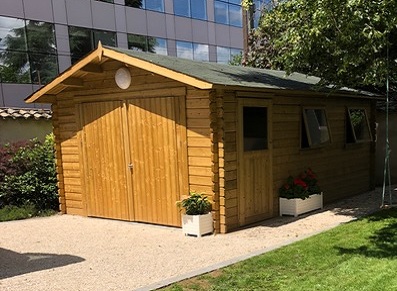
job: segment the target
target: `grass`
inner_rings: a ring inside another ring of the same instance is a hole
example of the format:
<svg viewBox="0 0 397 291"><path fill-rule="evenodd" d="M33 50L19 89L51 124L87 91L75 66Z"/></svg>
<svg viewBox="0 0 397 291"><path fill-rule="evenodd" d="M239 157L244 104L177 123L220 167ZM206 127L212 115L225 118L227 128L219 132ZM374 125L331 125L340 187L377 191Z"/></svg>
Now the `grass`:
<svg viewBox="0 0 397 291"><path fill-rule="evenodd" d="M24 219L29 218L36 216L48 216L53 215L57 212L53 210L49 210L39 211L33 206L35 205L27 204L21 207L13 206L6 206L0 209L0 222L7 221Z"/></svg>
<svg viewBox="0 0 397 291"><path fill-rule="evenodd" d="M394 272L397 268L397 209L387 209L350 223L345 224L326 232L279 249L213 272L177 283L162 289L169 291L192 290L291 290L342 290L346 291L367 290L397 290L397 277Z"/></svg>

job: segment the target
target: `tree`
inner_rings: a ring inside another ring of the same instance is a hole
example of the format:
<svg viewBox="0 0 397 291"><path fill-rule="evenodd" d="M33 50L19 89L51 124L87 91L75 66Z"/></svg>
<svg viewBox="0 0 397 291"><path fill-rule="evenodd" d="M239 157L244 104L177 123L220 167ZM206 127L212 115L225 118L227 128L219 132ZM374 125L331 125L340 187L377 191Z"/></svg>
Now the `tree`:
<svg viewBox="0 0 397 291"><path fill-rule="evenodd" d="M243 64L258 67L277 69L282 69L289 73L296 71L320 77L323 84L332 84L336 86L362 87L369 86L383 86L389 73L393 83L397 83L397 0L376 0L372 1L362 0L289 0L278 4L273 10L264 12L258 29L250 34L249 47Z"/></svg>

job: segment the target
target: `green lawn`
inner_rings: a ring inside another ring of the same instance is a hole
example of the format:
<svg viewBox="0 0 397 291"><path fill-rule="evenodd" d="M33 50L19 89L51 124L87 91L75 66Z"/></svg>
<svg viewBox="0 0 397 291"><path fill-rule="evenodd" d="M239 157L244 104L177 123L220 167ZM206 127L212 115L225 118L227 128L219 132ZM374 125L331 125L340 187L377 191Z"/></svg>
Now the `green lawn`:
<svg viewBox="0 0 397 291"><path fill-rule="evenodd" d="M345 224L331 230L293 244L211 273L174 284L161 290L292 290L345 290L372 290L397 290L397 209L384 210L360 220Z"/></svg>

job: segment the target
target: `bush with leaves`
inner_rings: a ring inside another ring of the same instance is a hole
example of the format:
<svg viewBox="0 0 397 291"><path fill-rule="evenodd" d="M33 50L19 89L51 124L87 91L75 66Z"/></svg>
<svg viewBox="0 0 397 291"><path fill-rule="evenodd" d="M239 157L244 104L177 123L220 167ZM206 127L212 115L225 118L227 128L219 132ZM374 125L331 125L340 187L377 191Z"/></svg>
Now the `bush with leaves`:
<svg viewBox="0 0 397 291"><path fill-rule="evenodd" d="M48 135L44 142L39 142L36 138L30 141L3 145L0 149L0 209L6 205L19 206L23 206L27 204L32 204L38 210L52 209L57 210L59 205L57 191L57 183L54 156L54 139L53 135Z"/></svg>

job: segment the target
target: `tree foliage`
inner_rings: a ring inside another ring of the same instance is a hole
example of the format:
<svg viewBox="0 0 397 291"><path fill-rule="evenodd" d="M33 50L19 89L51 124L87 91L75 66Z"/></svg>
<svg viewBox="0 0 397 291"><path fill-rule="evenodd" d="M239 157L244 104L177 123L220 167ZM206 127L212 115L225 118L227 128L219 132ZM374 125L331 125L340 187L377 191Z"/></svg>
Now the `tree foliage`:
<svg viewBox="0 0 397 291"><path fill-rule="evenodd" d="M384 85L388 72L391 76L392 82L397 82L397 1L393 0L288 0L280 3L270 11L264 11L259 27L256 31L252 32L249 41L249 49L244 61L245 65L265 68L282 69L290 73L295 71L310 74L320 77L325 84L332 84L339 86L361 87L366 86L380 86ZM387 48L389 48L389 62L387 56Z"/></svg>
<svg viewBox="0 0 397 291"><path fill-rule="evenodd" d="M0 208L10 205L19 207L27 204L32 205L38 210L54 209L58 209L57 181L56 176L54 154L54 144L53 135L49 135L43 143L35 139L28 142L12 144L7 144L0 147Z"/></svg>

